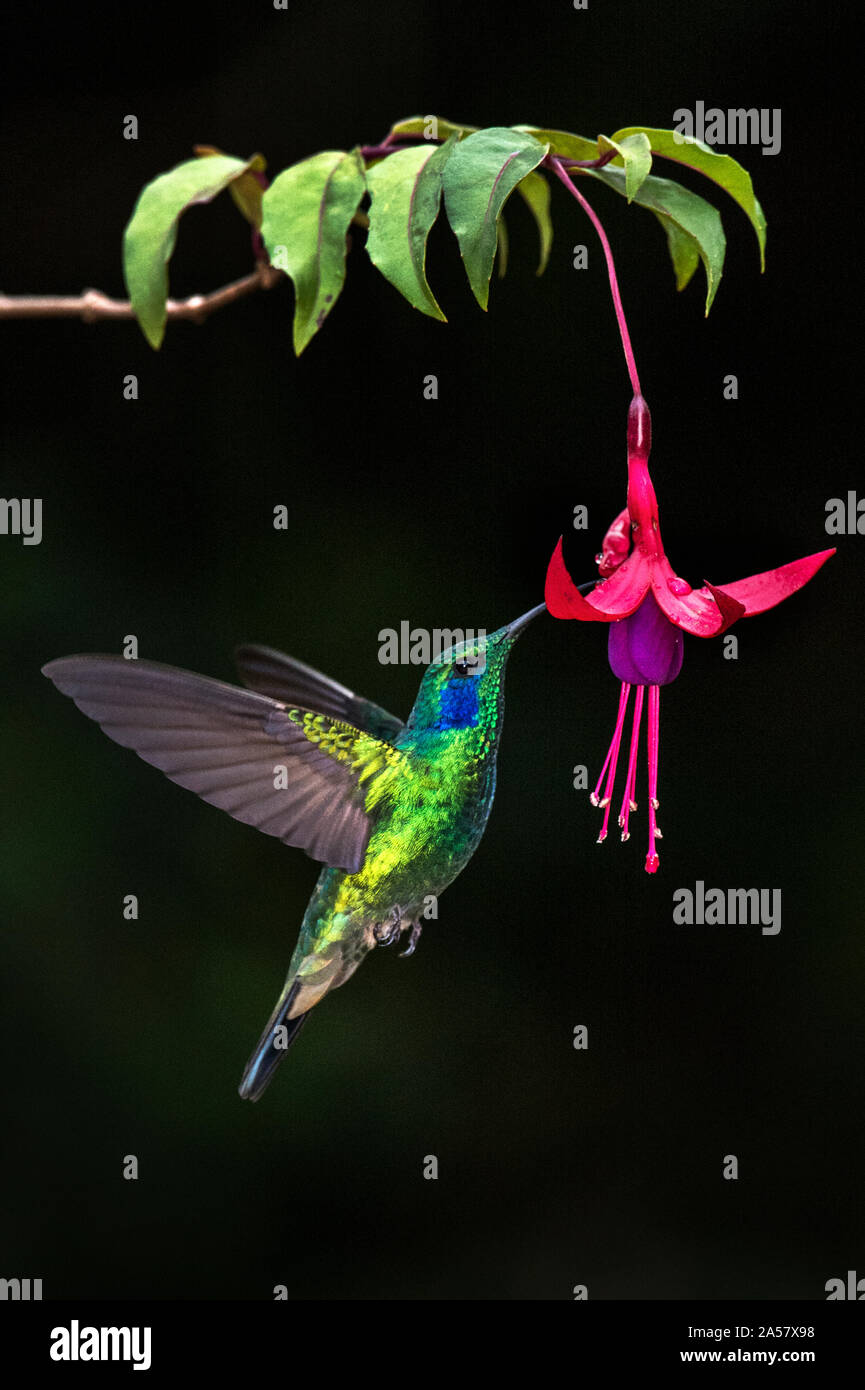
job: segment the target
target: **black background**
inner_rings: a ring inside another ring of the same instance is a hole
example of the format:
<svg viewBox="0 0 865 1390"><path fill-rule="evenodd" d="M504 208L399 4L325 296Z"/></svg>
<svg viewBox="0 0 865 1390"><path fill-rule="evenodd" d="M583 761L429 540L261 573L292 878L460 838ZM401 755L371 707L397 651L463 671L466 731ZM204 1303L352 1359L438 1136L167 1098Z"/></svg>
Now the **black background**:
<svg viewBox="0 0 865 1390"><path fill-rule="evenodd" d="M414 699L418 669L378 664L378 631L385 626L496 627L541 600L547 558L578 502L589 507L590 531L568 541L573 571L588 580L603 529L624 503L627 384L598 243L577 206L555 187L553 261L537 280L535 230L522 207L510 208L511 267L480 313L445 224L432 235L428 270L449 325L415 314L369 264L356 231L342 300L300 361L293 359L288 284L194 325L174 324L156 355L132 323L4 322L2 495L44 498L42 545L1 536L4 1125L0 1275L43 1278L45 1298L267 1299L283 1283L292 1298L561 1299L585 1283L592 1299L824 1298L825 1280L865 1266L861 1197L863 1045L860 537L841 538L838 555L801 595L738 628L739 660L723 660L722 643L688 640L682 677L661 700L661 872L644 875L645 794L629 845L595 846L599 815L570 783L575 763L596 776L613 726L617 688L605 660L605 630L543 618L522 638L511 663L497 802L485 840L408 965L383 952L321 1008L260 1105L242 1105L235 1085L282 981L317 866L187 796L99 733L39 675L44 660L76 651L116 651L132 632L143 655L230 680L236 642L273 642L404 715ZM532 122L593 135L633 123L670 127L679 106L782 108L782 153L739 150L769 219L767 274L760 276L754 234L731 199L682 174L720 207L729 239L726 273L708 321L699 280L678 297L656 221L594 184L588 191L610 234L656 439L652 465L673 565L693 582L730 580L826 547L825 501L860 485L859 394L843 354L857 314L844 90L826 93L847 38L818 5L658 3L495 5L296 3L283 13L260 4L96 9L50 5L14 16L4 49L2 289L8 293L122 292L120 236L141 186L205 141L242 156L263 150L271 174L316 151L378 140L399 117L428 111L480 125ZM184 216L170 278L176 296L214 288L249 268L249 230L226 197ZM783 928L673 926L672 893L701 879L709 886L781 888ZM123 922L124 894L139 895L140 921ZM122 400L125 374L139 376L140 400ZM589 246L589 270L572 269L574 244ZM125 1154L138 1155L139 1181L122 1180ZM739 1181L721 1179L728 1153L739 1156ZM138 142L121 138L127 113L139 117ZM725 374L738 375L739 400L722 399ZM277 503L289 506L288 532L270 524ZM439 1181L421 1177L426 1154L438 1155ZM426 374L438 375L439 401L422 399ZM579 1023L589 1026L589 1051L571 1047Z"/></svg>

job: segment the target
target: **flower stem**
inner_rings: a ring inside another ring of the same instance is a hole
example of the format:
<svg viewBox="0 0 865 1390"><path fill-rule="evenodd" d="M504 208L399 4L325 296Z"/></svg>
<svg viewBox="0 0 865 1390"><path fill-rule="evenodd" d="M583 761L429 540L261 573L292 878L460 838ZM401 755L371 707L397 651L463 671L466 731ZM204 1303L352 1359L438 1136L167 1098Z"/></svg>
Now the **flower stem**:
<svg viewBox="0 0 865 1390"><path fill-rule="evenodd" d="M593 224L601 242L605 257L612 297L628 371L634 395L638 397L642 395L639 379L627 324L618 285L612 252L604 229L596 213L576 187L563 164L558 158L554 157L549 163L557 176L581 205Z"/></svg>
<svg viewBox="0 0 865 1390"><path fill-rule="evenodd" d="M366 161L383 158L396 153L403 149L407 149L416 144L436 144L440 142L426 140L422 137L418 137L410 142L403 143L398 145L387 140L377 145L365 145L360 147L361 157Z"/></svg>

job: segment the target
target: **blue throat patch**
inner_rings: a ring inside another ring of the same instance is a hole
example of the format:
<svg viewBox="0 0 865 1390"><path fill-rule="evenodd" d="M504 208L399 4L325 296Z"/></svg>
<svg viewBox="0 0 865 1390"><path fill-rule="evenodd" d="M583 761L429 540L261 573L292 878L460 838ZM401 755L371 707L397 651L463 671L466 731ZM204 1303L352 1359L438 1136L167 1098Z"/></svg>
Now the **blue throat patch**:
<svg viewBox="0 0 865 1390"><path fill-rule="evenodd" d="M433 728L439 730L466 728L476 726L478 722L478 708L479 682L477 677L450 682L442 692L439 716Z"/></svg>

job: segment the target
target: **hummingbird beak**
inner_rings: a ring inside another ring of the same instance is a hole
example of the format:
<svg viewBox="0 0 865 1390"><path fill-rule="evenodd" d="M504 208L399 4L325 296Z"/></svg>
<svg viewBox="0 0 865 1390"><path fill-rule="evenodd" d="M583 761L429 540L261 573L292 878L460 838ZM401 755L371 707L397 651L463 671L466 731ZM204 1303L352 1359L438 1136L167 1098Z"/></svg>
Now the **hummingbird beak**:
<svg viewBox="0 0 865 1390"><path fill-rule="evenodd" d="M546 610L546 603L541 603L506 626L503 631L503 636L510 642L514 640L534 618Z"/></svg>

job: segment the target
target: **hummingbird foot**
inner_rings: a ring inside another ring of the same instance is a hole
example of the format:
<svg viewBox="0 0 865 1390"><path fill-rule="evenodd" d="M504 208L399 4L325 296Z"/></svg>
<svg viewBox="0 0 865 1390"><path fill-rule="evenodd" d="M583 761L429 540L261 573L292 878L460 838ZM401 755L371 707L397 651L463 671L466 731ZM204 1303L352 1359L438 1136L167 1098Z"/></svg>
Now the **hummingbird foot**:
<svg viewBox="0 0 865 1390"><path fill-rule="evenodd" d="M402 927L402 909L396 906L392 911L390 922L385 924L381 923L377 924L373 927L373 936L377 945L386 947L392 945L399 938Z"/></svg>
<svg viewBox="0 0 865 1390"><path fill-rule="evenodd" d="M413 955L415 951L422 932L422 927L420 923L413 923L411 927L409 941L406 949L399 953L400 958L407 958Z"/></svg>

